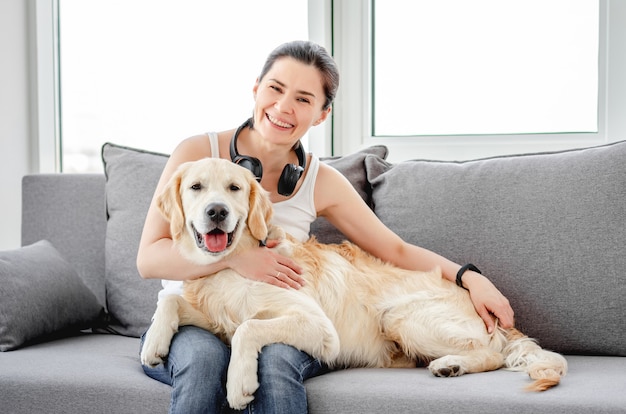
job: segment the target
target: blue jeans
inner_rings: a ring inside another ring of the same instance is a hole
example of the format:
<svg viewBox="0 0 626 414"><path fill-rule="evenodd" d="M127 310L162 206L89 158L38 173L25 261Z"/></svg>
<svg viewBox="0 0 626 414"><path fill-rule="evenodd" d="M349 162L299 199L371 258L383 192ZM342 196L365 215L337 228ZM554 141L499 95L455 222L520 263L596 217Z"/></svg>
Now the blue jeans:
<svg viewBox="0 0 626 414"><path fill-rule="evenodd" d="M144 372L152 378L172 386L170 413L190 414L195 413L227 413L232 412L228 405L225 387L227 370L231 352L230 347L226 345L213 334L203 329L192 326L183 326L173 337L168 357L164 363L154 368L143 366ZM291 346L282 344L272 344L264 347L259 355L258 377L260 385L255 394L255 398L244 412L249 413L286 413L290 414L307 413L307 404L306 391L302 381L321 373L324 368L322 363L305 353ZM140 344L143 346L143 336Z"/></svg>

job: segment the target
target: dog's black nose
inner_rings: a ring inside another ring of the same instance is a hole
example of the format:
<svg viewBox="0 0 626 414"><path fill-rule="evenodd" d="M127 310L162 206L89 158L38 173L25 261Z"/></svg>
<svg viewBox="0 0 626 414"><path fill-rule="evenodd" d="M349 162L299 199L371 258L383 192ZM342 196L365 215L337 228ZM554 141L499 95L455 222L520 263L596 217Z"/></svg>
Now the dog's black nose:
<svg viewBox="0 0 626 414"><path fill-rule="evenodd" d="M227 218L229 213L228 208L223 204L219 203L215 203L207 206L205 212L208 218L212 221L218 223L222 221Z"/></svg>

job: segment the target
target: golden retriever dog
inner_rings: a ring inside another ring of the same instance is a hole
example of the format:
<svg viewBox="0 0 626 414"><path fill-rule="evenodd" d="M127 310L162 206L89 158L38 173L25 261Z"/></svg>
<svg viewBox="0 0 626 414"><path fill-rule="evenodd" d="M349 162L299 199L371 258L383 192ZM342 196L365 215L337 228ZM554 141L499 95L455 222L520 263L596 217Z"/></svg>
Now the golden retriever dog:
<svg viewBox="0 0 626 414"><path fill-rule="evenodd" d="M532 340L515 329L498 328L490 335L474 308L467 291L442 278L440 270L421 272L403 270L381 261L352 244L324 245L312 238L305 243L299 243L269 224L272 214L272 206L266 193L249 171L226 160L211 158L181 165L157 200L159 208L170 223L173 240L184 256L197 263L212 263L247 249L257 248L267 238L282 238L277 249L303 267L304 286L299 290L282 288L245 278L230 269L184 283L183 295L170 295L159 301L141 353L141 364L155 367L167 356L171 340L180 325L194 325L211 331L231 345L232 353L227 375L227 398L232 408L241 409L252 401L257 387L257 357L263 346L273 343L289 344L334 367L414 367L428 362L428 368L435 376L446 377L505 368L527 372L534 381L526 388L536 391L543 391L558 384L567 369L567 362L561 355L542 349Z"/></svg>

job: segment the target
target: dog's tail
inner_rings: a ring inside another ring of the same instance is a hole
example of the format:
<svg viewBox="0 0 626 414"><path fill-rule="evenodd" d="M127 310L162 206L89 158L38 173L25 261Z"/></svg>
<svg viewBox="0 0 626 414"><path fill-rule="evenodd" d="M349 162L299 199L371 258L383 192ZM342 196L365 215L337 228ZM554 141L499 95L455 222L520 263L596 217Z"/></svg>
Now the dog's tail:
<svg viewBox="0 0 626 414"><path fill-rule="evenodd" d="M544 391L553 387L559 384L561 379L567 373L567 362L563 356L557 353L542 349L533 339L529 338L514 328L507 331L507 344L503 352L505 357L505 367L510 370L527 372L534 382L527 386L525 390L532 391Z"/></svg>

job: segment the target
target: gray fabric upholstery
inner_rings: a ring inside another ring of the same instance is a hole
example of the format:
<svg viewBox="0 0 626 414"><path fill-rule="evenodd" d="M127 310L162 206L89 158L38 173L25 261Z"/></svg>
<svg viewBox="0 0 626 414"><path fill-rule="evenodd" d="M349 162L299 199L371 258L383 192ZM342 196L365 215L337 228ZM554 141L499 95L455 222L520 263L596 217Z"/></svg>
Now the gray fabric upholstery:
<svg viewBox="0 0 626 414"><path fill-rule="evenodd" d="M107 334L88 334L27 347L10 353L0 353L0 412L7 414L58 413L134 413L167 413L171 388L148 377L144 374L139 361L139 339Z"/></svg>
<svg viewBox="0 0 626 414"><path fill-rule="evenodd" d="M98 318L102 309L96 297L83 282L72 267L48 241L43 240L28 246L13 250L0 252L0 328L0 351L14 350L28 342L47 336L91 327Z"/></svg>
<svg viewBox="0 0 626 414"><path fill-rule="evenodd" d="M626 395L623 391L626 357L613 357L567 356L570 372L559 387L542 394L525 393L522 388L530 382L524 373L500 371L468 375L456 378L436 378L425 369L355 369L336 371L306 381L310 414L360 413L364 414L395 413L444 413L457 412L480 413L549 413L554 414L623 413L626 406ZM167 413L171 388L149 378L142 372L138 358L139 339L115 335L90 334L37 345L7 353L0 353L0 405L2 413L15 414L43 412L50 413Z"/></svg>
<svg viewBox="0 0 626 414"><path fill-rule="evenodd" d="M595 357L567 356L570 372L559 386L541 394L525 392L522 388L530 382L526 374L502 370L451 378L437 378L425 369L353 369L334 372L310 379L306 383L310 414L347 413L376 414L385 413L438 413L523 414L549 413L555 414L623 413L626 409L626 395L623 391L624 379L623 370L626 366L626 357Z"/></svg>
<svg viewBox="0 0 626 414"><path fill-rule="evenodd" d="M542 334L552 327L558 335L539 338L571 350L589 346L615 349L614 336L624 332L620 319L608 332L607 346L600 344L604 336L590 343L587 336L603 323L604 313L625 315L618 304L601 302L625 277L611 273L623 263L623 239L613 240L624 229L623 174L620 165L624 159L621 144L609 148L553 155L555 164L542 162L544 155L463 163L412 162L419 165L419 177L408 164L405 180L389 175L389 165L377 157L366 158L367 172L379 187L383 178L402 183L400 203L383 208L387 201L376 186L372 193L376 213L392 224L396 214L386 208L397 208L398 217L410 217L396 230L459 261L474 261L513 300L518 319L529 334ZM521 391L529 381L525 374L503 371L473 374L457 378L435 378L424 369L359 369L333 372L306 381L310 413L442 413L457 412L484 413L623 413L626 406L625 382L626 358L618 356L590 356L568 355L569 373L558 387L540 395ZM143 375L138 358L139 339L116 335L89 334L30 346L10 352L0 352L0 413L167 413L171 388ZM102 302L105 298L104 241L107 224L104 206L105 177L96 175L57 174L28 176L23 179L23 244L30 244L41 239L50 240ZM599 270L587 275L588 267L574 272L536 272L537 266L556 266L583 259L572 256L586 249L582 258L588 260L598 253L605 261ZM554 241L549 241L554 228L576 238L579 220L590 235L566 244L558 231ZM562 293L554 298L542 293L525 296L524 291L537 291L537 285L549 290L562 285ZM511 186L511 192L501 188L497 194L489 194L495 183L495 171ZM510 241L500 236L508 231L504 223L520 229ZM568 319L577 322L574 330L565 330L559 321ZM516 254L530 258L520 274ZM590 221L578 208L597 207ZM597 251L597 244L608 246L611 239L618 250ZM136 294L145 296L154 308L154 293L143 290ZM582 309L569 316L563 312L575 303ZM463 217L443 220L440 216L462 211ZM465 182L477 186L471 191L456 192ZM435 180L415 190L421 176ZM526 190L529 200L510 194ZM604 239L589 221L606 231ZM490 241L490 231L502 245ZM416 201L408 207L408 194ZM584 179L598 179L593 186ZM480 219L481 226L463 220L469 221ZM502 251L512 252L509 256L496 254ZM601 195L593 201L588 194ZM593 165L593 159L607 165ZM549 208L562 211L559 216ZM564 199L567 194L580 196ZM534 212L528 217L525 208ZM613 220L613 229L606 221Z"/></svg>
<svg viewBox="0 0 626 414"><path fill-rule="evenodd" d="M387 156L388 149L384 146L379 145L377 146L372 146L342 157L331 157L321 158L322 161L340 172L351 182L353 186L367 204L371 206L372 200L371 187L367 179L366 172L364 166L364 161L367 156L377 157L383 161ZM310 233L323 243L339 243L347 238L323 217L318 217L311 225Z"/></svg>
<svg viewBox="0 0 626 414"><path fill-rule="evenodd" d="M626 231L626 141L602 147L556 153L496 158L462 163L422 161L407 161L392 166L372 156L365 160L369 178L373 186L373 203L378 217L404 239L437 252L460 263L472 262L480 268L510 300L516 313L517 326L527 334L538 339L544 347L567 353L618 355L626 356L626 331L624 323L626 312L626 291L624 242Z"/></svg>
<svg viewBox="0 0 626 414"><path fill-rule="evenodd" d="M73 267L86 285L91 289L101 304L105 305L104 258L104 245L106 225L104 194L104 176L97 174L38 174L25 176L22 181L22 245L29 245L43 239L48 240Z"/></svg>
<svg viewBox="0 0 626 414"><path fill-rule="evenodd" d="M118 333L138 337L146 331L156 307L157 292L162 288L159 280L145 280L141 278L136 267L136 258L141 234L146 214L159 178L167 160L167 155L148 152L107 143L102 147L102 158L104 163L106 179L106 193L107 221L105 250L106 262L107 309L111 317L109 328Z"/></svg>

